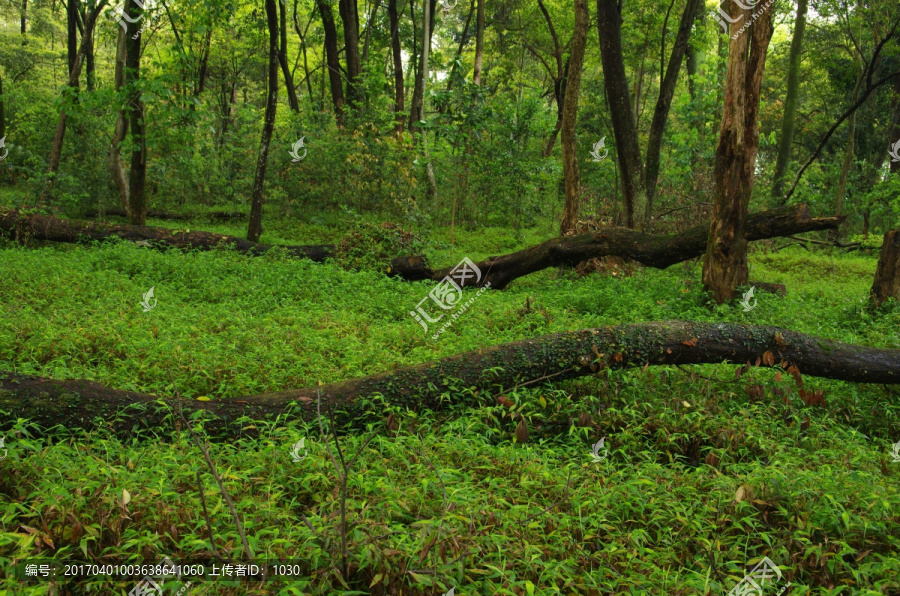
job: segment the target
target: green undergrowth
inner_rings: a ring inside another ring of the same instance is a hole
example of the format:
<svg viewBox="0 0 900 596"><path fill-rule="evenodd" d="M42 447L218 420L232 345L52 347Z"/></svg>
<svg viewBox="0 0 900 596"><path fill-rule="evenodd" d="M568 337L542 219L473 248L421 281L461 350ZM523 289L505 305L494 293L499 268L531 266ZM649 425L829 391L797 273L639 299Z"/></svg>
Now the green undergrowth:
<svg viewBox="0 0 900 596"><path fill-rule="evenodd" d="M518 388L501 396L471 396L446 412L406 411L373 400L365 417L336 430L347 461L362 449L348 476L346 506L349 582L341 582L340 481L318 425L290 419L256 423L259 438L210 443L209 451L233 501L254 557L297 561L302 576L289 583L199 582L189 588L191 594L444 594L453 586L456 594L726 594L764 556L778 564L786 579L764 592L773 595L790 580L789 594L900 594L900 464L891 460L891 445L900 439L900 389L803 377L804 389L824 392L824 404L807 406L793 376L758 367L737 378L733 364L610 371L604 377ZM274 254L254 258L229 252L156 251L125 242L22 247L6 242L0 248L0 370L65 379L88 379L116 388L171 396L170 370L183 397L218 400L354 378L497 344L572 329L657 320L721 321L776 326L847 342L900 349L900 308L871 312L865 307L876 259L875 255L808 252L800 248L751 254L751 279L786 284L787 297L756 291L756 307L746 313L736 304L709 309L701 298L699 262L662 270L640 269L626 277L548 270L516 280L505 291L486 291L435 341L408 315L434 286L388 279L362 249L321 265ZM239 530L196 444L171 418L168 428L124 438L73 429L36 429L26 421L0 420L8 456L0 462L0 564L37 556L61 560L158 559L212 563L210 530L219 553L241 558ZM455 230L452 256L448 231L407 230L410 251L423 250L437 267L509 252L551 236L552 231ZM375 229L351 218L349 223L296 224L274 220L262 241L274 243L337 242L357 230ZM7 575L0 594L127 594L136 582L86 581L19 585ZM380 228L348 248L359 249L370 238L392 248L394 230ZM289 451L302 438L309 456L294 463ZM152 286L157 306L145 313L139 303ZM207 230L242 235L237 225L203 226ZM528 443L515 438L519 418L529 428ZM196 479L199 471L208 511L208 529ZM602 458L594 462L591 449L603 437Z"/></svg>

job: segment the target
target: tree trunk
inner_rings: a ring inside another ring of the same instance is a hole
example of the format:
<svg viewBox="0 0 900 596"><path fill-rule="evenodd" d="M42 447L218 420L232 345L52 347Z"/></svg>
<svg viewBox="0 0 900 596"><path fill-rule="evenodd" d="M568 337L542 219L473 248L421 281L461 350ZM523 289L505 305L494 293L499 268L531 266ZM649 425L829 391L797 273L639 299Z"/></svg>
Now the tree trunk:
<svg viewBox="0 0 900 596"><path fill-rule="evenodd" d="M128 181L121 155L121 146L126 137L128 129L128 121L124 109L118 109L113 138L110 145L107 163L111 175L117 189L122 206L126 214L130 217L131 210L130 206ZM126 31L119 27L115 63L115 77L114 82L116 93L120 92L125 83L126 43Z"/></svg>
<svg viewBox="0 0 900 596"><path fill-rule="evenodd" d="M447 79L447 91L452 90L454 82L458 75L458 70L457 66L461 63L462 52L468 40L468 33L472 17L476 8L477 0L473 0L463 28L459 43L451 64L451 69ZM442 108L441 113L444 113Z"/></svg>
<svg viewBox="0 0 900 596"><path fill-rule="evenodd" d="M808 5L808 0L797 0L797 9L792 40L790 48L786 95L784 103L784 111L775 167L773 177L773 185L772 196L779 199L784 195L784 179L790 160L795 128L795 121L800 82L800 69L802 54L803 38L805 30Z"/></svg>
<svg viewBox="0 0 900 596"><path fill-rule="evenodd" d="M605 89L608 100L622 182L624 220L627 227L642 230L646 227L648 216L648 199L643 180L643 170L634 115L632 113L628 82L625 71L621 38L621 17L615 0L597 0L599 37Z"/></svg>
<svg viewBox="0 0 900 596"><path fill-rule="evenodd" d="M900 302L900 230L892 230L885 234L870 296L872 304L876 309L890 297Z"/></svg>
<svg viewBox="0 0 900 596"><path fill-rule="evenodd" d="M274 128L277 106L278 78L278 53L279 25L277 9L275 5L277 0L266 0L265 4L269 34L269 51L267 100L262 134L251 199L251 208L247 239L253 242L258 242L263 230L261 222L265 179L269 147Z"/></svg>
<svg viewBox="0 0 900 596"><path fill-rule="evenodd" d="M40 201L45 204L52 196L54 184L54 179L58 171L66 128L67 114L64 101L60 113L48 160L47 179L42 190ZM91 11L85 24L85 32L82 37L82 41L67 82L67 87L76 87L80 72L93 32L97 17L106 6L107 0L100 0L96 8Z"/></svg>
<svg viewBox="0 0 900 596"><path fill-rule="evenodd" d="M473 81L475 85L481 85L484 44L485 14L484 5L484 0L477 0L476 31L476 45L473 72Z"/></svg>
<svg viewBox="0 0 900 596"><path fill-rule="evenodd" d="M135 24L136 34L126 36L126 58L125 83L129 93L128 109L132 142L131 163L129 173L129 191L128 195L132 225L144 225L146 221L147 206L146 201L146 145L145 126L141 93L139 86L142 32L138 24ZM134 22L142 17L143 10L137 2L126 2L126 13Z"/></svg>
<svg viewBox="0 0 900 596"><path fill-rule="evenodd" d="M369 52L370 48L371 34L377 12L380 7L381 0L376 0L369 15L367 22L361 62L363 68L368 62Z"/></svg>
<svg viewBox="0 0 900 596"><path fill-rule="evenodd" d="M396 120L396 125L395 132L399 134L403 131L404 125L404 83L400 36L399 35L399 15L397 9L397 0L389 0L388 9L390 24L390 31L392 55L394 74L394 103L393 110Z"/></svg>
<svg viewBox="0 0 900 596"><path fill-rule="evenodd" d="M701 0L687 0L665 74L660 86L660 91L652 118L646 155L645 184L647 196L647 220L648 224L653 209L659 170L661 146L667 120L675 90L683 58L687 49L691 30L697 14L702 4Z"/></svg>
<svg viewBox="0 0 900 596"><path fill-rule="evenodd" d="M20 31L23 38L22 45L26 45L27 41L25 41L26 32L27 14L27 0L22 0L22 4L20 24Z"/></svg>
<svg viewBox="0 0 900 596"><path fill-rule="evenodd" d="M760 89L768 46L773 32L771 10L764 14L745 32L739 33L742 22L747 23L752 17L752 9L742 9L735 3L729 3L732 18L731 33L737 37L730 40L728 65L726 75L724 109L714 168L714 196L707 250L703 266L703 282L705 290L711 292L714 300L719 304L733 299L736 287L746 285L748 280L747 245L745 222L754 179L754 170L759 140L759 114Z"/></svg>
<svg viewBox="0 0 900 596"><path fill-rule="evenodd" d="M294 85L293 76L287 59L286 12L285 1L278 1L279 19L279 37L280 43L278 53L278 60L283 74L288 97L289 108L295 113L299 113L299 102Z"/></svg>
<svg viewBox="0 0 900 596"><path fill-rule="evenodd" d="M574 0L575 20L566 85L561 132L562 156L565 184L565 204L559 234L564 235L574 230L579 208L580 186L575 134L580 86L585 49L588 23L589 18L587 4L587 0Z"/></svg>
<svg viewBox="0 0 900 596"><path fill-rule="evenodd" d="M359 37L358 6L356 0L339 0L339 12L343 25L343 31L345 46L345 57L347 68L347 99L350 104L355 103L362 99L359 79L361 72L361 67L359 51Z"/></svg>
<svg viewBox="0 0 900 596"><path fill-rule="evenodd" d="M479 282L469 279L461 285L486 287L489 281L491 289L503 289L514 280L546 268L577 265L586 260L608 256L615 256L632 259L651 267L664 268L680 262L702 256L707 245L708 225L700 225L678 233L665 236L653 236L625 228L609 228L574 236L558 237L517 252L488 259L475 264L484 274ZM275 247L228 236L200 231L183 232L145 226L124 226L90 221L70 220L35 214L24 214L14 209L0 209L0 230L22 240L29 238L60 242L77 242L81 239L100 240L115 237L137 242L146 241L151 247L208 250L227 246L251 255L261 254ZM834 229L843 219L834 217L812 218L806 205L797 205L748 215L746 226L747 240L756 240L793 235L804 232ZM435 270L430 269L422 256L396 257L385 270L390 275L409 281L431 280L438 282L451 272L451 267ZM279 246L291 256L319 261L334 256L334 245L314 245L310 246Z"/></svg>
<svg viewBox="0 0 900 596"><path fill-rule="evenodd" d="M67 73L73 73L78 53L78 8L79 2L76 0L71 0L66 3L67 29ZM70 86L78 88L78 78L76 77L73 84L70 80Z"/></svg>
<svg viewBox="0 0 900 596"><path fill-rule="evenodd" d="M849 117L847 133L848 131L848 137L843 156L835 198L835 208L834 215L841 216L843 209L843 201L845 194L850 170L852 165L855 149L855 138L857 118L857 112L855 112ZM860 59L858 75L851 96L851 104L857 102L864 79L865 68ZM834 231L834 239L839 239L840 235L839 229Z"/></svg>
<svg viewBox="0 0 900 596"><path fill-rule="evenodd" d="M424 91L428 76L427 57L430 47L433 30L432 30L436 0L423 0L424 4L423 23L423 38L422 59L417 72L411 105L409 128L412 132L420 130L418 123L425 119L424 106Z"/></svg>
<svg viewBox="0 0 900 596"><path fill-rule="evenodd" d="M713 323L663 321L571 331L484 348L430 362L370 376L315 387L210 401L181 400L186 417L201 409L206 413L205 429L215 437L247 436L246 424L240 422L244 416L257 420L287 415L314 421L321 399L323 412L334 406L339 422L364 415L368 407L364 397L381 393L388 404L416 411L426 408L437 410L465 403L493 403L493 397L520 385L544 380L556 382L590 375L603 376L605 371L654 365L735 364L772 362L779 368L794 366L804 375L861 383L900 384L900 350L870 348L812 336L777 327ZM27 418L46 428L60 424L68 428L93 428L98 420L121 436L130 436L136 429L151 428L157 430L170 428L171 407L153 407L159 396L112 389L87 380L62 381L0 372L0 408L15 418ZM473 393L456 391L457 386L472 388ZM140 403L146 408L129 408Z"/></svg>
<svg viewBox="0 0 900 596"><path fill-rule="evenodd" d="M342 125L343 115L344 97L337 43L337 33L331 7L327 0L316 0L319 11L322 18L324 31L324 48L332 98L338 125Z"/></svg>

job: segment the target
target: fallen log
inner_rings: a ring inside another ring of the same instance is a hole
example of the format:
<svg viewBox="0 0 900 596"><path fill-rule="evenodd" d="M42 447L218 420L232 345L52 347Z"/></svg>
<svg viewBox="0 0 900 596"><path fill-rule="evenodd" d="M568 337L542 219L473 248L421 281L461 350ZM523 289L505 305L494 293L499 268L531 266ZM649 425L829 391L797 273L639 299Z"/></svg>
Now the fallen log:
<svg viewBox="0 0 900 596"><path fill-rule="evenodd" d="M667 321L597 328L561 333L489 347L427 363L370 376L310 388L289 390L246 397L207 401L185 400L185 414L202 409L211 416L205 428L215 435L233 436L242 432L238 419L245 416L257 420L280 415L298 415L307 421L315 417L319 391L324 412L328 404L350 416L360 416L365 410L365 398L381 394L387 402L416 410L425 407L438 410L446 404L459 403L469 394L454 388L467 388L482 396L497 395L519 385L544 381L558 381L600 373L605 370L650 365L716 364L726 362L741 364L762 358L762 365L792 364L806 375L856 382L888 384L900 383L900 350L870 348L820 338L780 328L732 324ZM168 428L165 409L149 407L160 399L156 396L112 389L87 380L59 381L0 372L0 409L7 418L28 418L45 427L60 424L68 428L89 428L102 424L125 436L138 428Z"/></svg>
<svg viewBox="0 0 900 596"><path fill-rule="evenodd" d="M247 219L248 213L221 211L213 211L194 214L187 214L153 210L152 209L147 212L147 217L151 218L169 220L181 220L204 219L220 221L238 219ZM85 217L90 218L94 218L103 215L121 217L128 217L127 213L120 207L111 207L103 210L93 209L89 210L85 213Z"/></svg>
<svg viewBox="0 0 900 596"><path fill-rule="evenodd" d="M16 238L32 238L60 242L77 242L84 239L101 240L115 237L137 242L146 242L157 246L199 250L210 250L222 247L229 247L240 252L256 255L262 254L277 247L296 257L309 259L320 262L331 256L334 250L333 245L268 245L253 242L237 237L195 230L184 231L146 226L121 225L99 222L63 219L43 214L24 214L16 209L0 209L0 230L11 234Z"/></svg>
<svg viewBox="0 0 900 596"><path fill-rule="evenodd" d="M489 282L492 289L502 289L515 279L547 268L561 266L574 266L588 259L613 256L631 259L648 266L661 269L703 255L706 249L709 224L702 224L674 234L663 236L649 235L626 228L608 228L594 232L554 238L533 247L502 256L492 257L475 264L483 274L479 280L468 278L458 285L482 287ZM805 204L750 214L746 219L745 236L748 241L786 236L808 231L836 229L845 217L813 218ZM410 280L428 279L439 282L452 271L453 266L431 271L419 256L394 259L388 273Z"/></svg>
<svg viewBox="0 0 900 596"><path fill-rule="evenodd" d="M651 267L662 268L701 256L706 250L708 225L702 224L679 233L663 236L653 236L625 228L610 228L583 234L557 237L533 247L476 263L482 274L478 280L473 277L461 281L459 285L483 287L489 283L491 289L502 289L515 279L547 268L559 266L574 266L589 259L610 256L629 258ZM114 237L188 249L208 250L224 245L249 254L261 254L278 246L294 256L321 262L335 253L335 245L288 246L259 244L235 237L199 231L184 232L146 226L115 225L106 223L61 219L47 215L25 214L13 209L0 211L0 230L12 233L17 237L28 236L42 240L75 242L82 238L101 240ZM745 233L747 240L758 240L817 230L835 229L844 217L813 218L805 205L797 205L748 215ZM430 280L440 282L455 268L431 269L423 256L402 256L394 259L385 272L408 281Z"/></svg>

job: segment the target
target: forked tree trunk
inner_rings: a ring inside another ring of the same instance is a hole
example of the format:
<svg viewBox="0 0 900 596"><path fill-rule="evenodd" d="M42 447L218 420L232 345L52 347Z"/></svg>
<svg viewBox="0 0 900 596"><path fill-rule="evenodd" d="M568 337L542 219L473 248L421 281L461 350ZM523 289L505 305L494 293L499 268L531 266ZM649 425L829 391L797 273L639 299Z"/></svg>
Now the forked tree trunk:
<svg viewBox="0 0 900 596"><path fill-rule="evenodd" d="M126 44L126 59L125 80L129 95L128 107L130 122L132 154L129 175L129 195L130 217L131 225L144 225L146 221L147 207L145 191L146 187L146 142L143 106L139 84L142 35L139 22L132 25L136 33L127 35ZM134 22L142 17L143 9L134 0L126 2L126 13Z"/></svg>
<svg viewBox="0 0 900 596"><path fill-rule="evenodd" d="M113 138L110 145L107 163L112 178L118 192L121 204L128 218L131 212L129 197L128 179L121 155L121 146L126 137L128 129L128 120L124 109L118 109ZM119 27L115 63L115 89L118 94L125 84L126 42L126 31Z"/></svg>
<svg viewBox="0 0 900 596"><path fill-rule="evenodd" d="M54 179L58 171L66 129L67 119L65 104L60 111L56 129L48 160L47 179L41 193L41 202L46 203L52 195L54 186ZM100 0L97 6L90 12L84 26L85 32L78 52L75 57L73 68L70 70L67 85L69 87L76 87L80 72L93 32L97 16L105 7L108 0Z"/></svg>
<svg viewBox="0 0 900 596"><path fill-rule="evenodd" d="M754 170L759 141L758 120L761 84L767 51L772 34L771 11L767 10L751 27L749 31L739 32L741 26L752 18L752 9L741 9L737 3L730 2L731 34L728 63L726 75L724 109L714 168L714 196L707 250L704 261L702 277L705 291L711 292L714 301L719 304L734 299L736 287L748 284L747 243L745 224L754 178Z"/></svg>
<svg viewBox="0 0 900 596"><path fill-rule="evenodd" d="M808 0L798 0L793 36L790 48L786 95L785 97L781 133L778 143L777 157L773 177L773 186L772 195L779 199L783 196L785 175L790 160L795 128L795 119L800 83L800 69L802 54L802 46L806 23L806 15L808 7Z"/></svg>
<svg viewBox="0 0 900 596"><path fill-rule="evenodd" d="M247 239L253 242L258 242L263 230L261 222L265 179L266 174L268 154L275 121L277 106L278 78L278 50L279 28L277 9L275 5L277 0L265 0L269 38L269 51L267 100L262 134L251 199L251 208Z"/></svg>
<svg viewBox="0 0 900 596"><path fill-rule="evenodd" d="M876 308L890 298L900 301L900 230L893 230L885 234L870 296L872 304Z"/></svg>
<svg viewBox="0 0 900 596"><path fill-rule="evenodd" d="M683 58L687 50L691 30L697 14L702 4L701 0L687 0L681 19L675 42L660 86L660 90L651 123L647 147L644 183L647 194L647 202L646 223L649 224L653 209L659 170L662 141Z"/></svg>
<svg viewBox="0 0 900 596"><path fill-rule="evenodd" d="M597 10L598 28L605 89L608 100L622 182L623 213L625 225L630 228L643 230L647 222L648 212L648 199L643 177L643 169L635 118L632 112L628 81L624 66L621 33L622 20L616 0L597 0Z"/></svg>
<svg viewBox="0 0 900 596"><path fill-rule="evenodd" d="M560 229L561 236L574 230L579 210L580 186L575 134L581 75L585 51L588 22L589 18L587 4L587 0L574 0L575 23L572 41L561 127L562 156L565 184L565 204Z"/></svg>
<svg viewBox="0 0 900 596"><path fill-rule="evenodd" d="M322 413L334 406L341 421L364 416L372 405L364 398L380 393L388 404L418 411L425 407L437 410L464 403L495 403L495 397L523 384L544 381L556 382L591 375L606 375L605 371L652 365L718 364L724 362L793 368L799 383L801 374L860 383L900 384L900 350L877 349L824 339L780 328L732 324L665 321L571 331L484 348L435 361L365 377L315 387L210 401L184 400L181 406L187 416L201 409L211 417L203 427L217 437L249 434L244 415L256 420L278 416L315 420L320 399ZM46 428L60 424L68 428L93 428L98 421L123 437L140 428L171 429L171 407L156 407L157 396L107 388L87 380L59 381L0 372L0 408L15 418L27 418ZM460 393L458 386L472 389Z"/></svg>

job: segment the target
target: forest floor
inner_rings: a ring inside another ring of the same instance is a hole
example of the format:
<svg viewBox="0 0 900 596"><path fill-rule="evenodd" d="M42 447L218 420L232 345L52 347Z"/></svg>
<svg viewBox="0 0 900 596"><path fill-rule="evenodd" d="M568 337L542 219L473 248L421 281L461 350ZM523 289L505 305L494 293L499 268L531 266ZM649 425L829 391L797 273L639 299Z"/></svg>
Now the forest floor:
<svg viewBox="0 0 900 596"><path fill-rule="evenodd" d="M348 462L375 432L348 474L346 501L348 583L341 580L341 484L318 425L289 420L252 424L261 435L208 446L256 558L295 562L296 579L249 583L233 579L166 583L172 594L253 594L481 594L727 594L766 556L784 573L763 584L764 594L900 594L900 462L892 462L891 447L900 437L900 389L804 377L805 388L824 391L824 404L806 405L793 377L757 367L736 379L734 364L609 371L601 378L523 387L503 394L527 420L529 439L520 444L509 409L489 395L438 412L380 409L352 428L338 429L341 450ZM864 346L900 348L900 308L873 313L865 308L877 255L753 245L750 279L786 284L786 297L758 292L751 312L733 304L710 309L701 301L699 262L617 275L548 270L517 280L504 291L486 291L436 341L409 314L434 286L391 279L370 267L354 272L333 262L317 264L272 254L254 258L229 252L162 252L124 242L23 247L0 240L0 370L65 379L91 379L109 387L172 396L169 369L184 398L216 400L349 379L493 345L565 330L656 320L720 321L772 325ZM210 531L220 554L241 560L242 543L236 524L197 446L174 419L164 438L145 432L123 440L105 432L58 428L42 433L23 420L0 420L8 456L0 462L0 564L7 570L0 594L127 594L137 583L100 578L22 583L12 578L8 565L35 557L87 561L161 559L219 565L210 555ZM555 235L550 225L518 234L506 228L455 229L456 248L432 244L429 256L437 266L509 252ZM314 243L338 240L348 226L266 221L263 243ZM149 221L150 225L201 229L244 236L244 225ZM139 304L152 286L156 304L148 313ZM302 437L306 456L295 463L290 451ZM208 523L198 489L197 471L204 487ZM603 437L602 458L592 458L592 447ZM449 239L448 229L434 229L429 237ZM394 433L384 424L390 413L399 426Z"/></svg>

